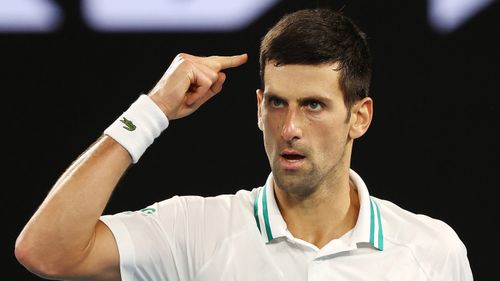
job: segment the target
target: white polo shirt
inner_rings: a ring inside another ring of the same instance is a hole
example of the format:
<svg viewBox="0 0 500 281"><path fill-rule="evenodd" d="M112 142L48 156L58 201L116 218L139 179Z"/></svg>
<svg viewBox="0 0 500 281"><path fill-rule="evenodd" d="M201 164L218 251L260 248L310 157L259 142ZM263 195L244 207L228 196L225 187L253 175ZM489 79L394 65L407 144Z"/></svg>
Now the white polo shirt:
<svg viewBox="0 0 500 281"><path fill-rule="evenodd" d="M272 173L268 177L266 184L250 191L242 189L233 195L222 195L214 197L178 196L156 203L139 211L102 216L101 220L113 231L119 250L122 281L157 280L195 280L199 281L272 280L294 281L311 280L319 281L330 280L343 281L368 280L372 281L385 280L406 281L429 280L472 281L473 279L466 252L466 248L453 230L443 222L424 215L418 215L402 209L393 203L370 196L363 180L351 169L350 176L358 191L360 202L360 210L356 226L340 238L331 241L321 249L305 241L293 237L279 211L274 195Z"/></svg>

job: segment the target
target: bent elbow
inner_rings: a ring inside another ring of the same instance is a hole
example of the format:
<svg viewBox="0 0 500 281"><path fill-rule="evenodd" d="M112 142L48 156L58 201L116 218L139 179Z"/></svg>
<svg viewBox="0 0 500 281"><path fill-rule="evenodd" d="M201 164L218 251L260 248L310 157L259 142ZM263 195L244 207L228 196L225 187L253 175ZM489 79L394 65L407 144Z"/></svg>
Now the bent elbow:
<svg viewBox="0 0 500 281"><path fill-rule="evenodd" d="M57 268L53 266L52 267L45 256L44 258L44 253L40 253L32 244L20 237L17 238L15 245L14 254L18 262L22 265L29 271L34 274L40 277L47 279L51 279L56 278L59 276Z"/></svg>

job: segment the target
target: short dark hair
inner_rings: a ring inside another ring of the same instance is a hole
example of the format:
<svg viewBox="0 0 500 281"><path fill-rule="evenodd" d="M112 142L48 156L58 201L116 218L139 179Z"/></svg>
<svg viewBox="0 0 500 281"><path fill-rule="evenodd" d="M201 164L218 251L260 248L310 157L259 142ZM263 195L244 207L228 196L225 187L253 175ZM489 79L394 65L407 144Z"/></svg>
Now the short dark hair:
<svg viewBox="0 0 500 281"><path fill-rule="evenodd" d="M338 12L328 8L316 8L300 10L287 14L272 27L262 39L260 49L260 74L262 85L264 87L264 72L266 64L270 61L274 61L278 65L292 64L317 65L328 63L339 63L340 76L339 81L346 107L350 108L356 101L368 96L369 92L371 76L371 56L365 33L360 30L352 20Z"/></svg>

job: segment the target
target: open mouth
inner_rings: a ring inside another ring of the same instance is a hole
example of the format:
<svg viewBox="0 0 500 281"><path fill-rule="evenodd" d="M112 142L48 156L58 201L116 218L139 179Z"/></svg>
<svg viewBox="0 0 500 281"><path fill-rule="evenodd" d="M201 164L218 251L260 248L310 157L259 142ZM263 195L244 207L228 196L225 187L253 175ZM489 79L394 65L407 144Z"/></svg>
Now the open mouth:
<svg viewBox="0 0 500 281"><path fill-rule="evenodd" d="M307 157L295 150L289 149L284 149L280 155L280 167L284 169L285 170L292 171L296 171L302 167L305 161L303 160Z"/></svg>
<svg viewBox="0 0 500 281"><path fill-rule="evenodd" d="M305 158L305 156L297 152L291 151L286 151L282 153L281 152L280 156L285 159L289 161L296 161L301 160Z"/></svg>

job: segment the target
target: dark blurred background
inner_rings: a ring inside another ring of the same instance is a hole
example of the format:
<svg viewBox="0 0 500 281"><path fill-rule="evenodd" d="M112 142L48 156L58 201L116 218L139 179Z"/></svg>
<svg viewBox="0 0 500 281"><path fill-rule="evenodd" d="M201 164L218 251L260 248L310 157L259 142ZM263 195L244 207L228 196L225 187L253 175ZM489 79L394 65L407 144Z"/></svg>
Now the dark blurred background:
<svg viewBox="0 0 500 281"><path fill-rule="evenodd" d="M284 14L304 7L333 7L351 17L367 33L374 59L374 70L371 94L375 102L374 120L368 133L355 144L352 166L365 180L372 195L390 200L415 213L423 213L442 220L453 227L466 246L475 280L483 280L496 275L495 244L498 211L494 211L499 169L498 126L500 107L498 96L500 92L500 4L493 0L372 1L368 0L336 1L241 1L242 8L237 8L239 1L165 1L162 7L160 1L101 1L115 4L114 8L99 6L99 1L2 0L0 4L0 79L3 156L1 197L4 226L2 233L2 255L4 274L12 280L41 280L17 263L14 256L15 239L64 169L100 135L104 129L142 93L150 90L161 76L177 53L184 52L200 55L231 55L245 52L249 54L249 63L228 71L224 91L195 113L183 119L174 121L146 152L138 163L129 170L113 194L105 213L140 209L154 202L176 195L198 194L207 196L253 188L263 184L270 170L257 126L255 90L259 87L258 64L258 49L261 36ZM152 19L175 19L168 23L148 22ZM148 16L163 9L175 12ZM143 8L152 3L161 6L154 9ZM252 4L260 5L252 15ZM36 18L37 11L45 17Z"/></svg>

